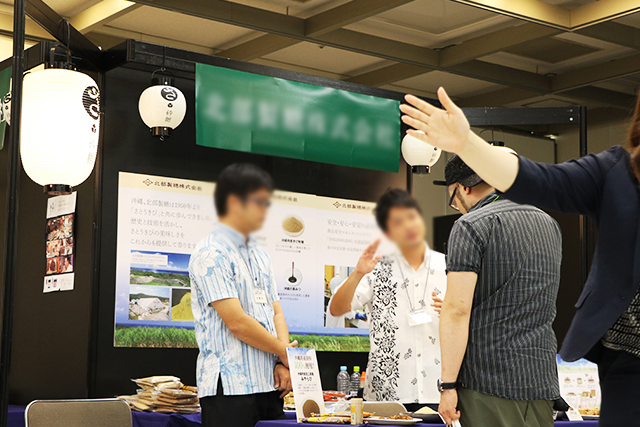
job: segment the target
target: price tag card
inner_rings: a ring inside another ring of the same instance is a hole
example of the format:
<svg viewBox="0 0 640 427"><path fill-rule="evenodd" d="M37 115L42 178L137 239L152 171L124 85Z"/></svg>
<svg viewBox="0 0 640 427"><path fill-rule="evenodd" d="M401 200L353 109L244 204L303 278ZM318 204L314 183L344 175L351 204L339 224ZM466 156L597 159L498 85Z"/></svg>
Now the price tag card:
<svg viewBox="0 0 640 427"><path fill-rule="evenodd" d="M566 412L567 418L568 416L569 421L583 421L582 415L580 413L577 409L571 408Z"/></svg>
<svg viewBox="0 0 640 427"><path fill-rule="evenodd" d="M309 417L311 413L325 413L323 394L318 365L315 349L299 348L288 348L287 351L296 409L296 417L299 423L303 418Z"/></svg>

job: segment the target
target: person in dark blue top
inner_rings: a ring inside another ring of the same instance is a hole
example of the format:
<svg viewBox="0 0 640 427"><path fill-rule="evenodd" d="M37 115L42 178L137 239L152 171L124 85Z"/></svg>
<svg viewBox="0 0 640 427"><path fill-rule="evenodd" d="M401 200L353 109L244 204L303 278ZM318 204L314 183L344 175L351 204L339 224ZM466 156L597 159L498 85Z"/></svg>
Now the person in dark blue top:
<svg viewBox="0 0 640 427"><path fill-rule="evenodd" d="M489 145L472 131L462 110L451 101L441 87L437 92L444 109L437 108L411 95L407 95L406 100L410 105L402 105L403 122L415 129L407 131L412 135L444 150L458 154L481 178L515 202L531 204L541 208L586 215L595 221L599 230L599 239L589 275L583 291L576 304L577 312L560 351L563 360L574 361L584 357L598 364L602 394L600 426L607 427L617 425L640 427L640 179L640 97L637 103L627 148L617 146L598 154L556 165L538 163Z"/></svg>

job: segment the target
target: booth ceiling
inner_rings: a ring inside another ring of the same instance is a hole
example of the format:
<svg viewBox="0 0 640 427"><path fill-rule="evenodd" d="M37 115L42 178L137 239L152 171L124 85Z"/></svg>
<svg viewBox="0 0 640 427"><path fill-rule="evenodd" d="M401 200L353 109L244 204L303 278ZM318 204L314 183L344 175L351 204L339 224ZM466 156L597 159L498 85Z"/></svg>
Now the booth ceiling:
<svg viewBox="0 0 640 427"><path fill-rule="evenodd" d="M129 38L338 79L431 97L441 84L464 106L524 106L582 104L593 108L606 107L631 109L640 74L640 2L624 0L524 0L513 2L492 0L173 0L44 0L47 4L95 43L107 49ZM9 0L0 1L0 55L9 57L12 6ZM36 23L27 22L27 37L32 42L51 38Z"/></svg>

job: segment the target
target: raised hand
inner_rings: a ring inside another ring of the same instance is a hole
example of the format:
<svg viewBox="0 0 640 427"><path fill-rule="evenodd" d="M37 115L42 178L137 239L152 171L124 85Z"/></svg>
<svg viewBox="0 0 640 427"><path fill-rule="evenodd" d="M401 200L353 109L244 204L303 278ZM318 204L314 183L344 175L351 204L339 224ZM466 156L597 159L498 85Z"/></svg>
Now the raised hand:
<svg viewBox="0 0 640 427"><path fill-rule="evenodd" d="M377 249L380 243L380 238L367 247L360 257L354 271L363 276L373 271L381 256L376 254Z"/></svg>
<svg viewBox="0 0 640 427"><path fill-rule="evenodd" d="M438 90L438 98L445 109L440 109L412 95L406 95L405 99L410 105L402 104L400 108L403 114L402 121L416 130L409 130L408 133L421 140L448 152L459 153L464 149L470 135L470 125L462 110L451 100L444 89L441 86Z"/></svg>
<svg viewBox="0 0 640 427"><path fill-rule="evenodd" d="M440 316L443 304L444 301L440 298L438 297L436 291L432 292L432 301L433 301L431 305L438 314L438 316Z"/></svg>

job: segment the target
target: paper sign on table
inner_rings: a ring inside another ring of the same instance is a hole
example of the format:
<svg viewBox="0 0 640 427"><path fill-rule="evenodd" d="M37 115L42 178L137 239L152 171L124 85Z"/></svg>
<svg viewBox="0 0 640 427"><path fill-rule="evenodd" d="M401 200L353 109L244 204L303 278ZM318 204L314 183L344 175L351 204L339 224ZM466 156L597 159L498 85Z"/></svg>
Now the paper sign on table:
<svg viewBox="0 0 640 427"><path fill-rule="evenodd" d="M292 384L295 401L296 415L298 422L303 418L308 416L312 413L325 413L323 394L318 365L315 349L299 348L288 348L287 351Z"/></svg>
<svg viewBox="0 0 640 427"><path fill-rule="evenodd" d="M583 421L583 417L582 416L578 410L573 408L571 408L566 412L567 418L568 416L569 421Z"/></svg>
<svg viewBox="0 0 640 427"><path fill-rule="evenodd" d="M567 362L562 360L558 354L557 360L559 383L561 395L571 407L577 410L584 409L593 410L596 414L600 407L601 397L599 382L598 368L597 365L584 359L573 362Z"/></svg>

